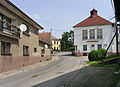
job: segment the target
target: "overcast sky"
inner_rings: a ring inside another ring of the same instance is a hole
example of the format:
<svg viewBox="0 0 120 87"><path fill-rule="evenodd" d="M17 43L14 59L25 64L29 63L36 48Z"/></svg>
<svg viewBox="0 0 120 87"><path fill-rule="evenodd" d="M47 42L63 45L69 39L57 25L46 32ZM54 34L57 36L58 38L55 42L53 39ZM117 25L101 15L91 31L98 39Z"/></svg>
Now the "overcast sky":
<svg viewBox="0 0 120 87"><path fill-rule="evenodd" d="M102 18L108 19L108 20L114 16L113 11L113 9L110 0L9 0L12 2L23 11L29 16L32 18L43 27L44 27L44 32L50 32L51 27L53 29L52 32L53 36L60 38L62 33L74 29L71 27L80 22L86 18L90 15L90 11L94 8L93 7L97 10L98 10L98 15L104 17Z"/></svg>

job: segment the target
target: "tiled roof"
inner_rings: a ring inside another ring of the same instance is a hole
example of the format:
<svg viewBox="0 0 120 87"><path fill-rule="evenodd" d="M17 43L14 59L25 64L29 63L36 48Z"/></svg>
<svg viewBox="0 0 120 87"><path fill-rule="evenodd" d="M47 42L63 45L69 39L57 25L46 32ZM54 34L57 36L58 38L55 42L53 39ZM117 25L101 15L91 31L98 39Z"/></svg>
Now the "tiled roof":
<svg viewBox="0 0 120 87"><path fill-rule="evenodd" d="M50 32L46 32L44 33L39 33L39 40L44 42L48 44L50 44L51 40L51 33Z"/></svg>
<svg viewBox="0 0 120 87"><path fill-rule="evenodd" d="M97 10L93 9L91 12L91 16L79 23L72 27L74 28L75 27L79 27L90 26L103 25L111 24L113 23L97 15Z"/></svg>

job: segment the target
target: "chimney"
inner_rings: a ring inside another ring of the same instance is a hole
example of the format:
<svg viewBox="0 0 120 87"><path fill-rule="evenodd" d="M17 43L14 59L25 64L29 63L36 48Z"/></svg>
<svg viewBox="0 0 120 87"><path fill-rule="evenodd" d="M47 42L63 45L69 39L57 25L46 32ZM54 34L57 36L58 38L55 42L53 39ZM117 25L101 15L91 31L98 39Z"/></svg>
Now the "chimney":
<svg viewBox="0 0 120 87"><path fill-rule="evenodd" d="M91 13L91 14L90 18L91 17L94 18L92 17L97 17L97 10L93 9L90 13Z"/></svg>

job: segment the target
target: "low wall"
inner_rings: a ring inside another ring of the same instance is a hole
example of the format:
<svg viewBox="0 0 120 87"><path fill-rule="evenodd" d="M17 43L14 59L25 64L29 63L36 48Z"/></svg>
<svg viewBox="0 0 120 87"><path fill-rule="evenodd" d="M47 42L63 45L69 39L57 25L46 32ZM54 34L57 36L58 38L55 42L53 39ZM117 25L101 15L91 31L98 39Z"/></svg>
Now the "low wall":
<svg viewBox="0 0 120 87"><path fill-rule="evenodd" d="M89 53L85 53L79 52L75 52L75 55L78 56L88 56Z"/></svg>
<svg viewBox="0 0 120 87"><path fill-rule="evenodd" d="M23 57L15 56L17 57L9 56L0 56L0 73L3 72L11 70L25 66L34 64L42 61L48 60L51 58L49 57L36 57L22 56Z"/></svg>
<svg viewBox="0 0 120 87"><path fill-rule="evenodd" d="M75 55L78 56L88 56L89 54L90 53L80 52L75 52ZM116 54L115 52L108 52L107 55L111 55Z"/></svg>

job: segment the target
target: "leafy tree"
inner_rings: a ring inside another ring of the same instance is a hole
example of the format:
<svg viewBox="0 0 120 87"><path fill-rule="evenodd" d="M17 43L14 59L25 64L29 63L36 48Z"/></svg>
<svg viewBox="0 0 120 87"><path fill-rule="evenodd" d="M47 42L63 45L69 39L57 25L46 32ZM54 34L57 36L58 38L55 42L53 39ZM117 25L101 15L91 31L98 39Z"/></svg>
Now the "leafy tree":
<svg viewBox="0 0 120 87"><path fill-rule="evenodd" d="M61 45L61 51L74 51L74 31L70 30L69 32L65 32L62 34Z"/></svg>

